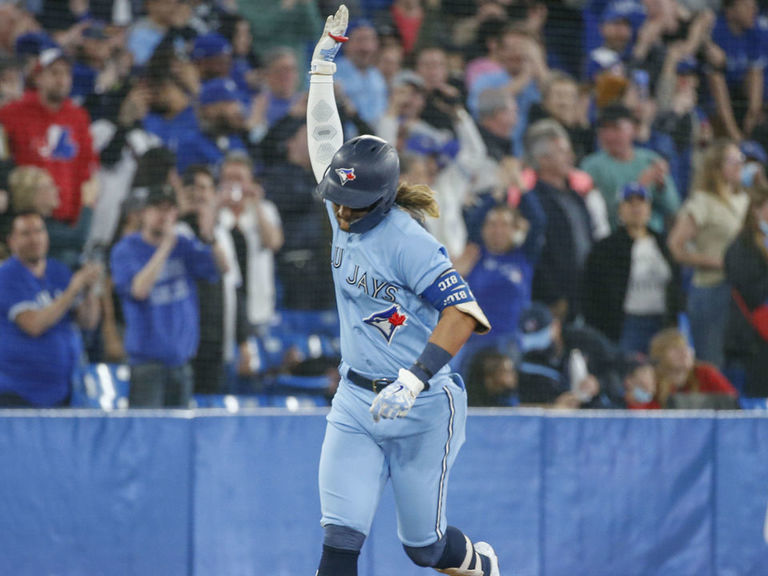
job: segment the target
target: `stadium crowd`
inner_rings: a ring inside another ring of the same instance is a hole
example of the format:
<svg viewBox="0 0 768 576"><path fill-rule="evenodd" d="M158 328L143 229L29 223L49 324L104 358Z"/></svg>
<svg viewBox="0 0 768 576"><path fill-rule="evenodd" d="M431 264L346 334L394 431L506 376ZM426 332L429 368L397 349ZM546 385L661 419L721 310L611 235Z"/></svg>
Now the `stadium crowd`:
<svg viewBox="0 0 768 576"><path fill-rule="evenodd" d="M737 398L768 398L768 156L768 114L762 98L768 86L768 5L747 0L346 0L352 18L334 81L346 136L375 133L398 147L402 180L432 187L442 214L424 225L443 243L494 327L489 336L473 336L453 365L467 379L471 405L654 409L691 406L737 407ZM339 2L306 0L23 0L0 2L0 365L0 406L70 406L87 367L100 363L130 366L129 406L187 406L202 395L275 393L309 386L326 403L338 380L338 330L329 262L333 262L327 217L316 194L307 146L306 101L308 52Z"/></svg>

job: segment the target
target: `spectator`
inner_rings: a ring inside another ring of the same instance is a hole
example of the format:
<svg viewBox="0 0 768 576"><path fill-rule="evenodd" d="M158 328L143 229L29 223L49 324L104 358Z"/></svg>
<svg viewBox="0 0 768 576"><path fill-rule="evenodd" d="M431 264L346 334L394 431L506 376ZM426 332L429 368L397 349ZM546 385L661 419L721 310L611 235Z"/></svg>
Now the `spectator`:
<svg viewBox="0 0 768 576"><path fill-rule="evenodd" d="M535 170L536 184L531 193L536 195L542 206L546 217L545 241L539 262L535 271L533 286L533 299L555 306L559 315L574 317L579 313L583 267L593 243L591 219L584 199L570 187L569 176L573 169L573 154L567 132L554 120L542 120L531 126L526 138L529 165Z"/></svg>
<svg viewBox="0 0 768 576"><path fill-rule="evenodd" d="M668 328L655 335L650 346L650 357L656 368L657 388L656 400L662 408L666 408L671 398L676 395L693 393L704 394L717 394L736 398L737 392L730 383L714 365L704 362L697 361L694 352L681 332L674 328Z"/></svg>
<svg viewBox="0 0 768 576"><path fill-rule="evenodd" d="M522 153L522 140L528 125L528 117L531 106L540 100L540 87L548 73L545 58L539 45L523 29L511 27L506 29L495 52L488 55L495 58L502 70L495 70L489 67L486 72L477 75L473 83L469 85L468 108L476 117L478 96L485 90L504 87L516 98L518 109L518 120L511 135L517 154Z"/></svg>
<svg viewBox="0 0 768 576"><path fill-rule="evenodd" d="M193 138L198 128L195 111L185 87L173 73L167 73L160 76L149 76L147 83L149 98L149 113L144 114L143 121L144 129L160 138L165 146L173 152L177 152L179 141Z"/></svg>
<svg viewBox="0 0 768 576"><path fill-rule="evenodd" d="M741 190L740 177L744 159L743 154L735 144L727 140L718 140L708 148L695 175L693 192L681 209L669 236L668 243L671 254L681 265L690 266L694 271L688 298L688 316L697 357L718 367L723 367L724 334L727 320L730 290L724 278L723 261L725 252L740 230L748 207L749 197Z"/></svg>
<svg viewBox="0 0 768 576"><path fill-rule="evenodd" d="M453 124L452 111L465 100L463 81L450 78L448 58L446 51L439 47L433 46L421 49L417 55L415 70L424 81L423 87L426 98L425 106L421 115L422 119L434 128L453 130Z"/></svg>
<svg viewBox="0 0 768 576"><path fill-rule="evenodd" d="M102 268L95 264L87 265L73 275L66 266L47 256L49 242L44 222L39 214L32 212L19 212L13 218L11 232L8 239L12 257L0 266L0 357L0 407L50 407L67 405L71 391L71 379L82 353L82 343L73 323L75 319L84 329L93 329L98 322L98 304L91 290L101 276Z"/></svg>
<svg viewBox="0 0 768 576"><path fill-rule="evenodd" d="M127 44L129 50L133 56L134 64L139 67L143 67L148 62L154 51L166 34L175 24L176 14L179 9L179 0L144 0L146 15L133 23L128 33Z"/></svg>
<svg viewBox="0 0 768 576"><path fill-rule="evenodd" d="M522 194L519 212L505 204L492 208L486 216L482 231L482 245L466 252L465 257L455 262L457 271L465 277L477 300L494 328L493 333L481 338L471 337L465 346L468 350L464 356L468 357L473 349L495 346L499 350L511 355L516 348L516 339L520 315L531 304L531 290L535 266L544 240L545 216L536 196L529 194Z"/></svg>
<svg viewBox="0 0 768 576"><path fill-rule="evenodd" d="M238 12L249 20L252 30L253 44L266 52L278 46L287 46L294 51L297 61L297 69L304 71L309 69L307 49L307 39L319 37L323 27L323 20L315 0L299 0L276 2L272 0L237 0ZM264 52L259 52L259 56L264 56Z"/></svg>
<svg viewBox="0 0 768 576"><path fill-rule="evenodd" d="M588 82L594 82L597 75L611 69L622 76L626 76L626 65L631 58L634 31L632 24L632 20L637 4L629 2L619 2L609 5L605 8L600 18L600 36L603 44L589 52L586 68L586 77Z"/></svg>
<svg viewBox="0 0 768 576"><path fill-rule="evenodd" d="M744 137L748 137L755 126L762 106L761 98L766 57L761 51L760 33L755 25L758 13L756 0L725 0L712 31L712 40L724 53L724 58L717 66L713 66L708 75L720 135L738 141Z"/></svg>
<svg viewBox="0 0 768 576"><path fill-rule="evenodd" d="M387 11L382 11L377 14L377 29L391 28L395 36L399 38L406 56L412 56L418 48L432 42L439 42L447 39L446 25L443 12L439 4L420 0L394 0Z"/></svg>
<svg viewBox="0 0 768 576"><path fill-rule="evenodd" d="M725 277L731 288L731 298L729 318L726 331L725 344L726 364L730 374L734 369L740 372L743 379L741 392L748 397L768 397L768 305L768 186L764 183L754 188L752 200L740 233L725 254Z"/></svg>
<svg viewBox="0 0 768 576"><path fill-rule="evenodd" d="M701 66L697 60L690 58L681 58L678 50L669 48L657 90L658 109L654 119L654 129L670 138L674 147L674 153L677 163L670 165L670 172L678 190L684 198L689 190L695 154L702 145L708 143L711 138L711 127L708 119L703 110L699 105L698 94L700 83L699 75Z"/></svg>
<svg viewBox="0 0 768 576"><path fill-rule="evenodd" d="M261 59L254 53L250 23L246 18L236 13L221 14L221 23L219 31L232 46L232 59L231 76L242 93L254 96L260 89L260 79Z"/></svg>
<svg viewBox="0 0 768 576"><path fill-rule="evenodd" d="M230 78L232 63L232 47L229 41L221 35L216 33L208 33L195 38L190 57L197 67L200 80L203 83L219 78Z"/></svg>
<svg viewBox="0 0 768 576"><path fill-rule="evenodd" d="M266 147L264 154L269 160L266 164L263 182L265 195L276 207L282 220L285 242L276 255L276 273L282 289L281 308L291 310L334 310L335 302L331 269L328 264L331 258L330 241L331 233L322 200L315 194L316 183L311 168L307 142L306 123L304 117L289 116L281 120L270 130L263 143Z"/></svg>
<svg viewBox="0 0 768 576"><path fill-rule="evenodd" d="M103 92L112 85L115 80L114 75L114 70L108 68L112 50L112 42L106 32L104 22L92 21L82 30L82 39L76 47L76 59L73 65L73 77L71 97L81 101L91 94Z"/></svg>
<svg viewBox="0 0 768 576"><path fill-rule="evenodd" d="M184 175L184 190L190 197L188 214L180 214L180 226L184 233L196 236L199 240L216 237L216 246L221 249L221 256L226 265L219 280L215 282L204 280L198 282L200 333L200 343L192 363L194 378L194 393L199 394L221 394L227 391L227 375L234 372L234 363L238 349L240 362L245 366L249 366L250 354L247 344L249 330L246 316L241 272L236 257L235 241L230 231L218 224L219 200L213 175L207 167L192 165Z"/></svg>
<svg viewBox="0 0 768 576"><path fill-rule="evenodd" d="M513 143L510 136L517 121L517 105L515 100L505 89L488 89L479 94L477 111L478 127L490 157L498 163L505 157L513 156Z"/></svg>
<svg viewBox="0 0 768 576"><path fill-rule="evenodd" d="M405 150L407 137L412 131L429 130L427 123L420 117L426 103L426 96L423 79L419 74L407 69L398 73L391 84L387 110L380 119L376 131L381 138L390 142L400 151Z"/></svg>
<svg viewBox="0 0 768 576"><path fill-rule="evenodd" d="M394 80L402 69L403 65L403 47L398 43L389 43L382 46L379 52L378 60L376 65L385 80L387 86L391 89Z"/></svg>
<svg viewBox="0 0 768 576"><path fill-rule="evenodd" d="M514 361L511 357L493 348L479 350L473 357L469 370L468 381L472 383L468 388L468 405L475 407L492 407L515 406L519 405L518 386L518 376Z"/></svg>
<svg viewBox="0 0 768 576"><path fill-rule="evenodd" d="M543 85L541 103L533 105L530 114L531 123L543 118L552 118L561 124L567 131L574 149L575 161L579 162L587 155L593 152L595 147L595 137L594 130L588 121L586 107L583 102L577 83L573 78L560 71L553 71L548 76L546 81Z"/></svg>
<svg viewBox="0 0 768 576"><path fill-rule="evenodd" d="M177 211L175 197L169 187L152 187L149 192L142 211L140 231L126 236L114 246L110 260L112 277L121 302L126 324L125 347L131 369L129 403L130 407L187 407L193 388L193 376L189 361L195 355L199 342L198 297L195 281L205 279L215 282L219 275L211 246L196 239L176 234ZM212 243L216 238L207 238Z"/></svg>
<svg viewBox="0 0 768 576"><path fill-rule="evenodd" d="M79 260L90 231L93 213L93 207L97 199L98 187L86 187L82 199L83 205L77 222L71 226L52 219L52 215L59 204L59 193L54 181L45 169L34 166L22 166L14 169L9 176L9 188L13 209L17 211L35 211L44 218L51 245L48 255L73 269L78 267Z"/></svg>
<svg viewBox="0 0 768 576"><path fill-rule="evenodd" d="M297 59L293 51L289 47L274 47L265 57L266 64L265 79L265 90L257 98L265 101L262 106L265 114L264 121L266 130L287 114L306 95L300 89Z"/></svg>
<svg viewBox="0 0 768 576"><path fill-rule="evenodd" d="M271 201L264 198L264 188L254 180L252 163L249 157L243 153L235 151L225 157L220 168L220 190L222 206L219 223L234 234L235 227L242 233L245 243L235 243L238 264L242 272L248 319L255 332L263 333L274 318L276 299L274 267L274 255L283 246L284 238L282 223L277 209Z"/></svg>
<svg viewBox="0 0 768 576"><path fill-rule="evenodd" d="M540 404L571 408L609 408L622 406L622 396L620 370L620 355L615 347L600 333L586 326L581 327L571 324L564 326L561 321L552 315L548 307L535 301L520 317L520 342L522 357L518 367L518 385L521 404Z"/></svg>
<svg viewBox="0 0 768 576"><path fill-rule="evenodd" d="M682 303L681 283L679 270L668 251L664 240L648 227L651 209L651 197L647 189L635 183L630 183L624 187L619 208L620 227L612 234L595 245L589 255L585 269L584 314L586 322L599 330L616 343L626 352L647 354L651 338L667 324L675 322Z"/></svg>
<svg viewBox="0 0 768 576"><path fill-rule="evenodd" d="M624 379L625 401L627 410L654 410L662 408L655 398L657 391L656 375L653 364L643 356L634 358L629 362Z"/></svg>
<svg viewBox="0 0 768 576"><path fill-rule="evenodd" d="M60 203L53 215L55 219L68 223L77 222L82 204L83 187L99 186L94 174L98 168L98 159L95 154L89 130L90 120L88 113L68 99L72 84L71 67L63 52L58 47L43 50L38 60L38 67L34 80L37 87L37 92L27 92L21 100L8 104L0 109L0 122L5 130L12 157L17 165L34 165L47 169L59 189Z"/></svg>
<svg viewBox="0 0 768 576"><path fill-rule="evenodd" d="M246 151L246 144L242 138L245 132L246 125L239 93L234 82L230 79L218 78L204 84L199 95L197 115L197 131L188 130L180 137L178 143L177 165L179 172L184 172L191 164L199 164L217 166L229 151L238 150Z"/></svg>
<svg viewBox="0 0 768 576"><path fill-rule="evenodd" d="M676 187L668 172L668 165L656 152L634 146L635 128L635 121L629 109L620 104L606 106L600 113L598 120L598 138L601 150L587 156L581 164L582 169L589 173L605 200L612 229L615 230L618 225L618 210L619 196L623 186L631 182L636 182L647 188L652 193L653 201L650 228L659 234L665 230L666 221L676 213L680 202Z"/></svg>
<svg viewBox="0 0 768 576"><path fill-rule="evenodd" d="M350 23L347 33L349 38L341 52L341 56L337 60L337 70L335 76L337 83L341 85L344 93L351 101L364 121L375 126L387 108L387 85L381 73L375 66L379 45L378 35L372 24L366 20L358 20Z"/></svg>

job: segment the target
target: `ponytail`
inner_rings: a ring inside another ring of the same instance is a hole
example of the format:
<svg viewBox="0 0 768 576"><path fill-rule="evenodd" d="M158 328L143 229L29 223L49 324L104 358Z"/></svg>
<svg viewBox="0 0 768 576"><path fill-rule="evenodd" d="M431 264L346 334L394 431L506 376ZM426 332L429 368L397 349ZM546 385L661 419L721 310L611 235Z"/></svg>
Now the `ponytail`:
<svg viewBox="0 0 768 576"><path fill-rule="evenodd" d="M424 222L426 215L437 219L440 214L438 204L434 197L434 191L428 186L422 184L412 185L405 183L401 183L398 187L395 200L395 204L405 210L414 218L420 222Z"/></svg>

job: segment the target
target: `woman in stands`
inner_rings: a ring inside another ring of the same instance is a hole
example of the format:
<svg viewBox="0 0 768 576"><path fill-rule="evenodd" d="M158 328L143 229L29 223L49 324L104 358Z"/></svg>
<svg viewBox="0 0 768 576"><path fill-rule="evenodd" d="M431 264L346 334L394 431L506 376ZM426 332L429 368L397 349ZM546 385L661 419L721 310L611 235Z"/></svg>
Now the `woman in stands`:
<svg viewBox="0 0 768 576"><path fill-rule="evenodd" d="M768 184L761 184L753 189L751 203L742 229L738 237L728 249L725 258L725 277L731 288L731 301L729 321L726 332L726 361L729 368L737 367L743 369L743 395L750 397L768 397Z"/></svg>
<svg viewBox="0 0 768 576"><path fill-rule="evenodd" d="M694 352L680 331L674 328L661 330L652 340L650 346L650 357L656 368L657 387L656 400L662 408L668 407L671 398L676 395L695 394L717 394L735 398L738 394L730 383L715 366L709 363L696 361Z"/></svg>
<svg viewBox="0 0 768 576"><path fill-rule="evenodd" d="M740 180L744 157L736 144L727 140L715 141L706 151L703 160L696 173L692 193L681 209L667 241L673 258L681 265L693 267L694 273L688 297L688 313L693 341L697 357L719 367L723 366L724 335L728 314L730 290L724 278L723 261L725 250L741 229L749 201L741 186Z"/></svg>

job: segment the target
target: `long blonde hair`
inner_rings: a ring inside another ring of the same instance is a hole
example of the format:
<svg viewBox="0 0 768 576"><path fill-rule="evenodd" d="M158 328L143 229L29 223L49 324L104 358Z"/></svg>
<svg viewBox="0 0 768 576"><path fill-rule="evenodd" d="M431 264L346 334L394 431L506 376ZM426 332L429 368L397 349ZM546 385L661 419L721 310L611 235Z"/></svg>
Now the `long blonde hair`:
<svg viewBox="0 0 768 576"><path fill-rule="evenodd" d="M405 210L414 218L420 222L424 222L426 215L437 219L440 215L439 206L434 196L434 192L429 186L421 184L415 184L401 183L398 187L395 200L395 204Z"/></svg>
<svg viewBox="0 0 768 576"><path fill-rule="evenodd" d="M722 138L714 141L704 152L701 162L697 168L693 180L694 190L703 192L721 198L726 198L727 184L724 179L722 174L722 170L728 149L737 146L732 140Z"/></svg>

